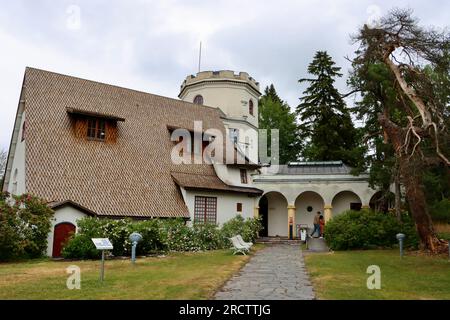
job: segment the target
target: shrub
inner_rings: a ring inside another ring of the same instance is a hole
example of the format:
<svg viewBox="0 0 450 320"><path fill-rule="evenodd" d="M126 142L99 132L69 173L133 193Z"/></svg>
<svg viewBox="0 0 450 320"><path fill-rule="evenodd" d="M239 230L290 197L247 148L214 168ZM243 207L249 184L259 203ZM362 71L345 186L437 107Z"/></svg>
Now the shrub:
<svg viewBox="0 0 450 320"><path fill-rule="evenodd" d="M199 245L201 246L201 250L210 250L221 249L225 247L227 243L222 231L218 227L217 225L213 224L195 224L193 228L194 236L198 241Z"/></svg>
<svg viewBox="0 0 450 320"><path fill-rule="evenodd" d="M446 223L450 223L450 199L444 199L438 202L437 202L431 206L430 211L431 216L433 220L433 221L437 222Z"/></svg>
<svg viewBox="0 0 450 320"><path fill-rule="evenodd" d="M254 242L256 238L258 233L262 230L262 224L259 219L251 218L245 220L241 215L237 215L237 216L223 224L222 228L223 236L227 239L237 235L241 235L246 242Z"/></svg>
<svg viewBox="0 0 450 320"><path fill-rule="evenodd" d="M394 215L375 212L370 210L364 210L362 211L349 211L333 219L326 225L325 238L331 249L336 250L368 249L375 248L386 248L391 247L397 244L396 234L402 233L406 234L405 247L417 247L418 243L418 239L412 219L405 213L402 218L403 223L399 223Z"/></svg>
<svg viewBox="0 0 450 320"><path fill-rule="evenodd" d="M220 230L216 224L195 224L191 227L187 226L183 219L158 219L143 221L133 221L126 219L117 220L93 218L85 218L78 221L79 233L71 238L64 248L62 253L64 258L81 259L97 258L99 254L92 243L91 238L100 237L105 237L110 239L114 247L112 251L114 256L131 255L131 244L128 238L132 232L138 232L144 237L137 247L137 254L149 254L164 251L200 251L221 249L229 246L227 238L239 234L247 241L254 241L257 234L261 229L261 222L256 219L250 219L244 220L240 215L227 222Z"/></svg>
<svg viewBox="0 0 450 320"><path fill-rule="evenodd" d="M97 250L90 237L84 234L77 234L72 237L64 247L62 251L62 255L64 258L83 259L98 259L101 255L101 251Z"/></svg>
<svg viewBox="0 0 450 320"><path fill-rule="evenodd" d="M144 239L137 245L137 254L143 254L154 253L163 251L167 250L166 245L167 240L162 227L162 220L156 219L150 220L134 223L132 227L132 231L140 233Z"/></svg>
<svg viewBox="0 0 450 320"><path fill-rule="evenodd" d="M46 204L44 200L26 194L21 196L15 196L11 197L7 194L3 194L0 198L0 260L18 259L27 258L36 258L42 256L47 248L47 236L51 229L51 219L53 212Z"/></svg>

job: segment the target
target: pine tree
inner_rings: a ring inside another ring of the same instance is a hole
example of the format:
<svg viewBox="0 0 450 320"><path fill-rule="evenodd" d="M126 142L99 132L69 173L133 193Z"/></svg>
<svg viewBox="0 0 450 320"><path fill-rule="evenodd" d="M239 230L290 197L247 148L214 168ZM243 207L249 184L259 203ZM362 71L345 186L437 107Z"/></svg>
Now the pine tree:
<svg viewBox="0 0 450 320"><path fill-rule="evenodd" d="M355 167L359 165L363 158L364 150L359 144L360 136L360 131L354 127L349 110L346 105L342 97L334 85L335 79L342 76L340 72L341 68L336 66L334 62L327 52L323 51L318 51L308 68L308 72L316 78L310 79L300 79L298 83L310 83L309 87L303 92L304 96L300 98L301 102L297 108L296 113L300 120L299 131L299 135L302 139L303 149L302 156L305 160L312 161L331 161L340 160L349 165Z"/></svg>
<svg viewBox="0 0 450 320"><path fill-rule="evenodd" d="M272 84L270 87L266 87L264 95L260 97L259 106L259 129L268 129L268 141L270 141L270 129L279 129L279 157L280 155L279 163L282 164L297 160L299 152L296 131L297 127L295 114L291 112L289 105L281 100ZM270 144L268 150L270 153Z"/></svg>

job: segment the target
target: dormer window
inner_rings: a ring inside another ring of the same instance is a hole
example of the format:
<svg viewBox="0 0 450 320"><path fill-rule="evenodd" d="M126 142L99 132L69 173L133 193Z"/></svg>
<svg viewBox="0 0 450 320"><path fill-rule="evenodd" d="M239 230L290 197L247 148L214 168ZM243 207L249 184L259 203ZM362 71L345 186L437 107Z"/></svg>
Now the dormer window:
<svg viewBox="0 0 450 320"><path fill-rule="evenodd" d="M87 138L93 140L97 140L104 141L106 138L106 121L103 119L90 118L88 121Z"/></svg>
<svg viewBox="0 0 450 320"><path fill-rule="evenodd" d="M93 141L99 141L109 143L114 143L117 141L118 131L118 122L125 122L124 118L119 117L112 115L89 111L70 108L65 108L71 119L75 136L82 139Z"/></svg>
<svg viewBox="0 0 450 320"><path fill-rule="evenodd" d="M253 116L254 114L254 107L253 100L249 100L249 114Z"/></svg>
<svg viewBox="0 0 450 320"><path fill-rule="evenodd" d="M196 95L193 101L193 103L198 105L202 105L204 104L204 100L202 96L201 95L197 95L197 97Z"/></svg>

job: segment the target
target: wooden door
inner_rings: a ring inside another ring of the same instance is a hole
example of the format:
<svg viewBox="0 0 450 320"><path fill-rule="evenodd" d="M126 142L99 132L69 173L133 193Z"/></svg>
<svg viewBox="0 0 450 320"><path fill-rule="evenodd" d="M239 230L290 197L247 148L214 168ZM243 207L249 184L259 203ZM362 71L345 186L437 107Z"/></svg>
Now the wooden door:
<svg viewBox="0 0 450 320"><path fill-rule="evenodd" d="M65 222L66 223L61 223L56 225L54 230L53 251L52 256L55 257L59 257L61 256L61 252L64 245L67 241L71 235L75 233L76 229L75 225L74 224Z"/></svg>

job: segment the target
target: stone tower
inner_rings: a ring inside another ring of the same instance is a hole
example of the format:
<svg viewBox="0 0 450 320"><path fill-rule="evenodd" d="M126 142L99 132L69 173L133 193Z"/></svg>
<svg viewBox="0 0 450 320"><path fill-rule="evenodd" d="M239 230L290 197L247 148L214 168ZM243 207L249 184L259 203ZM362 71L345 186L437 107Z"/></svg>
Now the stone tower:
<svg viewBox="0 0 450 320"><path fill-rule="evenodd" d="M219 71L204 71L187 77L181 86L179 98L185 101L220 108L224 115L223 120L228 134L237 144L243 153L247 154L250 160L257 163L258 159L258 101L261 94L259 90L259 83L257 82L245 72L240 72L236 74L232 71L224 70Z"/></svg>

